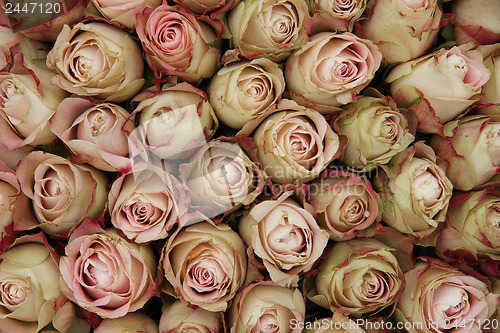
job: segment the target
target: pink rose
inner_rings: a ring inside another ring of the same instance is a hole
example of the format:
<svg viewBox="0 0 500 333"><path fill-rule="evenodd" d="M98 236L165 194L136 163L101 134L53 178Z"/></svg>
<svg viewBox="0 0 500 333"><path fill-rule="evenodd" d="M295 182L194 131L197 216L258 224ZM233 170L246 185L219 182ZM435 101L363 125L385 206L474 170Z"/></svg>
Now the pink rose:
<svg viewBox="0 0 500 333"><path fill-rule="evenodd" d="M103 211L107 200L107 177L102 173L89 166L74 164L62 157L39 151L35 151L26 156L19 164L16 171L23 193L32 200L33 210L39 222L31 227L37 227L50 234L61 234L70 230L86 218L97 218Z"/></svg>
<svg viewBox="0 0 500 333"><path fill-rule="evenodd" d="M497 310L500 303L499 295L491 293L486 284L476 278L451 268L443 262L430 258L424 261L419 261L413 269L405 273L406 287L398 303L395 318L400 321L414 323L408 326L410 333L482 333L480 326Z"/></svg>
<svg viewBox="0 0 500 333"><path fill-rule="evenodd" d="M254 261L254 266L262 266L259 262L263 263L264 268L268 271L272 281L281 286L298 286L299 274L309 271L320 257L328 242L328 233L320 228L312 215L292 199L288 198L290 194L286 193L276 200L265 200L252 207L239 221L239 232L248 247L247 252L250 259Z"/></svg>
<svg viewBox="0 0 500 333"><path fill-rule="evenodd" d="M166 308L161 317L159 325L160 329L160 333L189 332L223 333L222 315L221 313L208 311L200 307L193 309L189 304L189 303L178 300Z"/></svg>
<svg viewBox="0 0 500 333"><path fill-rule="evenodd" d="M286 62L285 73L286 85L292 97L297 103L324 113L331 113L339 110L339 106L346 104L355 99L355 95L368 85L373 78L381 63L382 55L376 46L370 40L362 39L350 33L339 34L335 33L322 32L311 37L311 41L305 44L291 55Z"/></svg>
<svg viewBox="0 0 500 333"><path fill-rule="evenodd" d="M119 24L129 30L135 28L137 23L136 16L142 12L146 8L154 8L162 4L162 0L91 0L96 9L111 23Z"/></svg>
<svg viewBox="0 0 500 333"><path fill-rule="evenodd" d="M329 232L331 239L338 241L347 240L362 235L367 228L374 229L381 219L382 211L382 204L378 195L374 191L371 184L364 176L346 171L332 170L326 170L324 174L310 185L308 202L312 207L314 215L319 226Z"/></svg>
<svg viewBox="0 0 500 333"><path fill-rule="evenodd" d="M163 270L165 277L173 288L173 294L183 300L207 310L216 312L226 310L230 301L242 286L245 280L247 267L247 258L245 252L245 246L239 235L227 225L223 224L216 226L210 222L204 221L181 230L169 237L162 251L160 266Z"/></svg>
<svg viewBox="0 0 500 333"><path fill-rule="evenodd" d="M220 50L209 45L218 38L212 22L206 17L196 17L180 6L171 6L164 4L154 9L148 8L143 11L142 15L138 15L138 20L136 29L143 46L148 64L154 72L156 77L160 78L171 75L183 81L195 83L204 78L211 77L215 71L218 61Z"/></svg>
<svg viewBox="0 0 500 333"><path fill-rule="evenodd" d="M50 130L59 137L80 163L87 163L101 170L127 172L131 167L131 163L127 156L129 152L128 135L134 128L133 121L127 121L130 116L129 112L117 105L110 103L94 103L85 98L77 97L72 97L64 100L58 107L56 114L50 120Z"/></svg>
<svg viewBox="0 0 500 333"><path fill-rule="evenodd" d="M139 309L153 296L156 285L154 280L156 273L156 260L150 247L144 245L140 246L121 237L112 229L103 230L95 221L87 220L73 232L65 249L65 256L61 257L59 265L62 277L61 286L64 294L71 300L83 308L105 318L117 318Z"/></svg>

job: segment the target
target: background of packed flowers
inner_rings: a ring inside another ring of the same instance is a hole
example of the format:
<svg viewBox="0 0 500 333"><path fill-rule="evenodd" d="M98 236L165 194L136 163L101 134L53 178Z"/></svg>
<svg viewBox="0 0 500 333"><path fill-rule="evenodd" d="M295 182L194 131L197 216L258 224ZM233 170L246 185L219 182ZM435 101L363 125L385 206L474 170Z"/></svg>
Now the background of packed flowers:
<svg viewBox="0 0 500 333"><path fill-rule="evenodd" d="M0 332L148 332L303 332L415 332L499 332L500 274L500 193L497 186L500 161L500 22L499 0L254 0L174 0L77 0L57 2L1 1L0 36Z"/></svg>

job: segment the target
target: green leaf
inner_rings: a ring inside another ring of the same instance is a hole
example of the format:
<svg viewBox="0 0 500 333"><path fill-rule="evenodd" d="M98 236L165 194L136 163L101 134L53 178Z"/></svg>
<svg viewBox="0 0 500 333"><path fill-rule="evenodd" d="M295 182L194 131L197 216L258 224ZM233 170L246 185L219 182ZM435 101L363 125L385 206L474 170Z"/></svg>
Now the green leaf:
<svg viewBox="0 0 500 333"><path fill-rule="evenodd" d="M406 108L414 104L416 104L422 101L422 97L419 97L409 102L403 103L401 103L397 104L397 107L400 108Z"/></svg>
<svg viewBox="0 0 500 333"><path fill-rule="evenodd" d="M222 48L222 38L219 38L211 42L207 43L207 45L215 48L220 49Z"/></svg>

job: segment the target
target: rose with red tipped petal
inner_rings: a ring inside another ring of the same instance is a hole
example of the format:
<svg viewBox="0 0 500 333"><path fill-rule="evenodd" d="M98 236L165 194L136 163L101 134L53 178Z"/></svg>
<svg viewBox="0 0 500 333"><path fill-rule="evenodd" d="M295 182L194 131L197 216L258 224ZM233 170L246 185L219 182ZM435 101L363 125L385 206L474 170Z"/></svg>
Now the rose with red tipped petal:
<svg viewBox="0 0 500 333"><path fill-rule="evenodd" d="M219 333L223 332L222 318L221 313L208 311L200 307L194 308L188 303L178 300L166 308L161 317L159 325L160 333L181 332L196 332Z"/></svg>
<svg viewBox="0 0 500 333"><path fill-rule="evenodd" d="M367 5L367 0L309 0L310 6L313 10L312 11L313 18L312 34L323 31L334 31L341 32L352 31L356 22L360 19Z"/></svg>
<svg viewBox="0 0 500 333"><path fill-rule="evenodd" d="M451 11L455 15L454 20L454 30L456 41L460 44L472 42L481 45L493 44L500 42L500 28L499 24L500 8L497 1L493 0L454 0Z"/></svg>
<svg viewBox="0 0 500 333"><path fill-rule="evenodd" d="M409 104L406 108L414 113L418 120L417 132L443 134L443 125L455 118L480 99L483 85L490 79L491 74L483 63L483 56L479 50L472 49L472 45L468 44L452 48L448 50L444 48L420 58L401 64L393 68L385 81L390 84L391 95L397 104Z"/></svg>
<svg viewBox="0 0 500 333"><path fill-rule="evenodd" d="M112 319L105 319L100 323L98 327L94 329L94 333L159 333L158 325L155 320L144 314L139 312L134 313L129 313L123 317Z"/></svg>
<svg viewBox="0 0 500 333"><path fill-rule="evenodd" d="M135 28L137 23L136 15L141 13L146 8L154 8L162 4L162 0L92 0L93 4L100 13L111 23L116 23L130 30Z"/></svg>
<svg viewBox="0 0 500 333"><path fill-rule="evenodd" d="M500 114L500 43L490 45L483 45L478 47L478 50L483 54L484 58L483 63L491 73L490 80L488 80L484 86L482 91L484 95L478 103L479 107L474 110L474 113L481 114Z"/></svg>
<svg viewBox="0 0 500 333"><path fill-rule="evenodd" d="M85 220L72 234L67 245L64 250L65 255L61 257L59 265L62 277L61 286L63 293L71 300L81 307L104 318L118 318L142 308L147 301L154 295L156 268L156 261L152 249L145 245L138 245L119 236L114 229L103 230L95 221Z"/></svg>

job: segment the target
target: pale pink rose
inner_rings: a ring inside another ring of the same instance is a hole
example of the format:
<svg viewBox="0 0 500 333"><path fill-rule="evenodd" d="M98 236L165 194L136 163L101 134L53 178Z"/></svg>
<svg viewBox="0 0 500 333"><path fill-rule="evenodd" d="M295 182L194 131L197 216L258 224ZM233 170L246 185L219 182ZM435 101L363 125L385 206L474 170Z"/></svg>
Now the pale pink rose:
<svg viewBox="0 0 500 333"><path fill-rule="evenodd" d="M460 44L471 42L481 45L493 44L500 42L500 27L498 19L500 16L500 8L497 1L493 0L454 0L450 11L454 14L454 30L456 41Z"/></svg>
<svg viewBox="0 0 500 333"><path fill-rule="evenodd" d="M323 253L329 238L328 233L320 228L312 215L295 201L289 198L290 193L285 193L276 200L265 200L252 207L245 216L241 218L238 224L240 234L248 247L247 252L250 259L254 261L254 266L263 266L268 271L272 281L279 285L289 287L298 285L299 275L310 270Z"/></svg>
<svg viewBox="0 0 500 333"><path fill-rule="evenodd" d="M374 191L370 182L362 175L346 171L334 170L326 170L324 174L310 185L307 202L312 206L314 215L319 226L326 230L330 235L331 239L338 241L348 240L358 236L364 235L369 230L376 229L381 219L382 211L382 204L378 195Z"/></svg>
<svg viewBox="0 0 500 333"><path fill-rule="evenodd" d="M126 110L116 104L108 103L94 103L85 98L77 97L66 98L58 107L57 111L50 121L50 130L57 135L76 158L79 163L87 163L102 171L118 171L126 173L131 167L131 162L127 157L129 152L128 135L134 128L133 121L126 121L131 116Z"/></svg>
<svg viewBox="0 0 500 333"><path fill-rule="evenodd" d="M154 240L166 238L167 234L179 226L179 218L187 209L187 199L176 192L171 177L160 169L153 169L149 168L141 170L135 168L132 173L122 175L114 181L109 193L109 209L112 224L123 232L126 237L137 243L146 243Z"/></svg>
<svg viewBox="0 0 500 333"><path fill-rule="evenodd" d="M148 64L159 79L168 76L174 76L179 80L196 83L202 79L211 77L215 72L218 61L220 50L208 44L215 41L219 38L214 28L215 24L207 17L196 17L181 6L171 6L164 4L154 9L147 8L139 15L136 29L138 36L142 43Z"/></svg>
<svg viewBox="0 0 500 333"><path fill-rule="evenodd" d="M240 236L227 225L223 224L216 226L210 222L204 221L181 230L169 237L162 251L160 266L163 270L166 279L174 289L173 293L182 300L210 311L226 311L228 303L242 286L245 280L247 267L247 259L245 251L245 246Z"/></svg>
<svg viewBox="0 0 500 333"><path fill-rule="evenodd" d="M232 62L223 66L211 79L207 92L211 103L219 120L228 126L237 129L242 129L247 122L256 119L265 115L273 105L280 100L285 88L285 83L283 73L276 63L264 58L259 58L251 61L244 61Z"/></svg>
<svg viewBox="0 0 500 333"><path fill-rule="evenodd" d="M20 42L24 38L21 34L13 32L10 28L6 27L0 26L0 40L2 40L2 44L0 46L0 72L7 71L12 67L13 63L13 55L12 48Z"/></svg>
<svg viewBox="0 0 500 333"><path fill-rule="evenodd" d="M123 102L134 96L142 87L145 81L142 77L144 66L141 54L141 50L135 41L124 31L109 24L101 22L93 22L89 23L79 23L73 27L65 26L58 36L53 48L49 53L47 60L48 67L55 70L58 74L51 82L69 92L83 96L92 96L110 102Z"/></svg>
<svg viewBox="0 0 500 333"><path fill-rule="evenodd" d="M303 296L297 288L288 288L279 286L269 281L258 282L251 284L242 289L235 297L227 314L229 328L231 333L260 332L271 332L298 333L302 332L300 326L304 324L305 314L305 304Z"/></svg>
<svg viewBox="0 0 500 333"><path fill-rule="evenodd" d="M444 169L436 164L437 159L433 150L422 142L418 142L394 156L387 165L383 165L380 171L373 180L374 186L382 201L382 220L388 225L393 227L403 233L415 236L420 239L427 237L446 219L446 215L453 188L452 184L445 174Z"/></svg>
<svg viewBox="0 0 500 333"><path fill-rule="evenodd" d="M205 217L211 218L222 213L228 214L244 205L250 205L263 190L265 183L265 174L248 156L238 144L219 140L212 140L204 147L188 162L179 166L179 178L189 192L191 200L191 208L195 209Z"/></svg>
<svg viewBox="0 0 500 333"><path fill-rule="evenodd" d="M484 57L483 63L491 73L490 79L484 84L482 92L484 94L478 103L479 107L474 110L475 113L484 114L500 114L500 43L490 45L483 45L478 47Z"/></svg>
<svg viewBox="0 0 500 333"><path fill-rule="evenodd" d="M219 17L223 15L227 12L233 9L241 0L174 0L174 2L180 4L185 7L190 11L196 14L208 16Z"/></svg>
<svg viewBox="0 0 500 333"><path fill-rule="evenodd" d="M340 136L346 138L347 143L342 156L342 162L348 166L362 172L373 170L378 166L388 163L393 156L407 148L414 140L416 122L412 114L404 109L398 109L396 103L389 96L383 96L377 92L373 91L372 96L363 96L345 106L343 111L338 114L332 127L338 132ZM363 92L368 95L367 91Z"/></svg>
<svg viewBox="0 0 500 333"><path fill-rule="evenodd" d="M60 257L61 285L63 293L71 300L81 307L104 318L117 318L139 309L155 294L156 259L151 248L145 245L138 245L119 236L114 229L104 230L94 221L88 219L73 232L65 249L65 256Z"/></svg>
<svg viewBox="0 0 500 333"><path fill-rule="evenodd" d="M471 49L472 45L468 44L448 49L443 49L397 66L390 72L385 81L390 84L391 95L397 104L408 103L407 109L415 113L418 120L417 131L425 133L442 133L444 124L455 118L480 99L483 85L490 79L490 73L483 63L483 56L479 50Z"/></svg>
<svg viewBox="0 0 500 333"><path fill-rule="evenodd" d="M14 216L14 212L16 208L16 203L19 199L22 194L21 187L17 178L14 171L10 169L0 160L0 239L3 235L6 227L13 222Z"/></svg>
<svg viewBox="0 0 500 333"><path fill-rule="evenodd" d="M38 222L31 227L37 227L50 234L61 234L70 230L86 218L97 218L104 210L107 199L107 178L103 173L89 166L74 164L62 157L39 151L35 151L23 158L16 169L16 175L19 180L23 193L32 200L32 206Z"/></svg>
<svg viewBox="0 0 500 333"><path fill-rule="evenodd" d="M13 332L34 333L38 332L44 327L51 322L58 331L65 332L72 323L75 313L74 307L66 298L61 291L59 281L61 277L57 264L58 258L54 251L48 244L42 232L38 234L20 237L4 252L0 256L0 332Z"/></svg>
<svg viewBox="0 0 500 333"><path fill-rule="evenodd" d="M223 333L222 314L220 313L208 311L200 307L193 309L193 307L189 306L189 303L178 300L166 308L161 317L159 325L160 333L189 332L218 333Z"/></svg>
<svg viewBox="0 0 500 333"><path fill-rule="evenodd" d="M51 42L56 40L64 25L73 25L84 19L84 11L88 4L89 0L73 0L69 1L66 0L62 1L49 1L41 3L36 3L36 7L31 6L27 2L27 11L21 10L18 12L14 11L10 16L11 20L15 22L12 26L13 29L34 40L47 41Z"/></svg>
<svg viewBox="0 0 500 333"><path fill-rule="evenodd" d="M100 323L98 327L94 329L93 333L158 333L159 331L157 322L148 316L144 314L139 312L129 313L122 317L113 319L105 319Z"/></svg>
<svg viewBox="0 0 500 333"><path fill-rule="evenodd" d="M414 323L408 326L409 333L478 333L482 332L479 325L483 325L498 308L500 301L499 295L491 293L487 285L476 278L465 274L436 259L427 258L425 261L421 260L416 264L415 268L405 273L406 287L398 303L395 313L395 318L400 321Z"/></svg>
<svg viewBox="0 0 500 333"><path fill-rule="evenodd" d="M154 8L162 4L162 0L92 0L93 4L100 13L111 23L116 23L124 27L129 30L135 28L137 23L136 15L141 13L146 8Z"/></svg>
<svg viewBox="0 0 500 333"><path fill-rule="evenodd" d="M431 145L435 150L437 155L444 161L443 166L446 170L446 174L456 189L464 190L476 189L491 182L494 183L498 182L497 176L500 172L500 115L470 115L450 122L444 126L444 135L434 135L431 140Z"/></svg>
<svg viewBox="0 0 500 333"><path fill-rule="evenodd" d="M151 151L157 159L175 160L187 158L191 156L210 139L217 129L218 125L218 120L210 103L205 93L191 85L184 82L171 87L165 86L161 92L155 88L151 88L136 96L133 101L139 103L133 113L139 120L139 126L131 135L132 145L136 145L137 152L132 151L132 155L143 155L145 151Z"/></svg>
<svg viewBox="0 0 500 333"><path fill-rule="evenodd" d="M373 78L381 63L382 55L375 44L369 40L362 39L350 33L339 34L335 33L322 32L311 37L311 41L305 44L291 55L286 62L285 73L286 84L293 98L297 103L324 113L331 113L339 110L339 106L343 105L355 100L355 95L368 85Z"/></svg>
<svg viewBox="0 0 500 333"><path fill-rule="evenodd" d="M57 106L68 95L64 90L50 85L50 81L55 75L44 66L39 60L37 64L30 60L26 60L19 54L14 66L9 73L5 72L0 73L0 143L10 151L29 145L33 146L49 144L56 138L49 128L49 120L56 111ZM38 51L44 58L47 53Z"/></svg>
<svg viewBox="0 0 500 333"><path fill-rule="evenodd" d="M338 309L347 315L355 317L365 316L386 318L390 316L403 292L405 284L404 276L396 258L391 252L391 248L371 238L355 239L336 243L330 255L319 262L317 268L318 272L306 282L306 295L310 300L323 307L332 309L332 311Z"/></svg>
<svg viewBox="0 0 500 333"><path fill-rule="evenodd" d="M313 18L312 34L323 31L334 31L339 32L352 31L356 22L360 19L367 5L367 0L309 0L310 5L312 8Z"/></svg>
<svg viewBox="0 0 500 333"><path fill-rule="evenodd" d="M404 62L418 57L424 54L434 42L441 26L440 23L443 14L437 0L372 0L368 2L367 9L368 16L366 20L361 20L357 31L359 35L371 40L378 46L384 57L386 63Z"/></svg>
<svg viewBox="0 0 500 333"><path fill-rule="evenodd" d="M310 29L311 21L306 2L301 0L242 0L230 13L228 19L228 27L232 35L231 44L242 56L248 59L252 59L258 57L265 57L277 62L283 61L296 49L301 47L308 39L308 33Z"/></svg>
<svg viewBox="0 0 500 333"><path fill-rule="evenodd" d="M304 182L310 181L318 176L322 170L326 168L329 163L341 154L342 148L338 134L334 132L325 119L319 112L298 105L291 100L281 99L274 112L262 121L253 134L253 140L257 148L257 156L264 170L273 181L280 183L292 183L297 180Z"/></svg>

